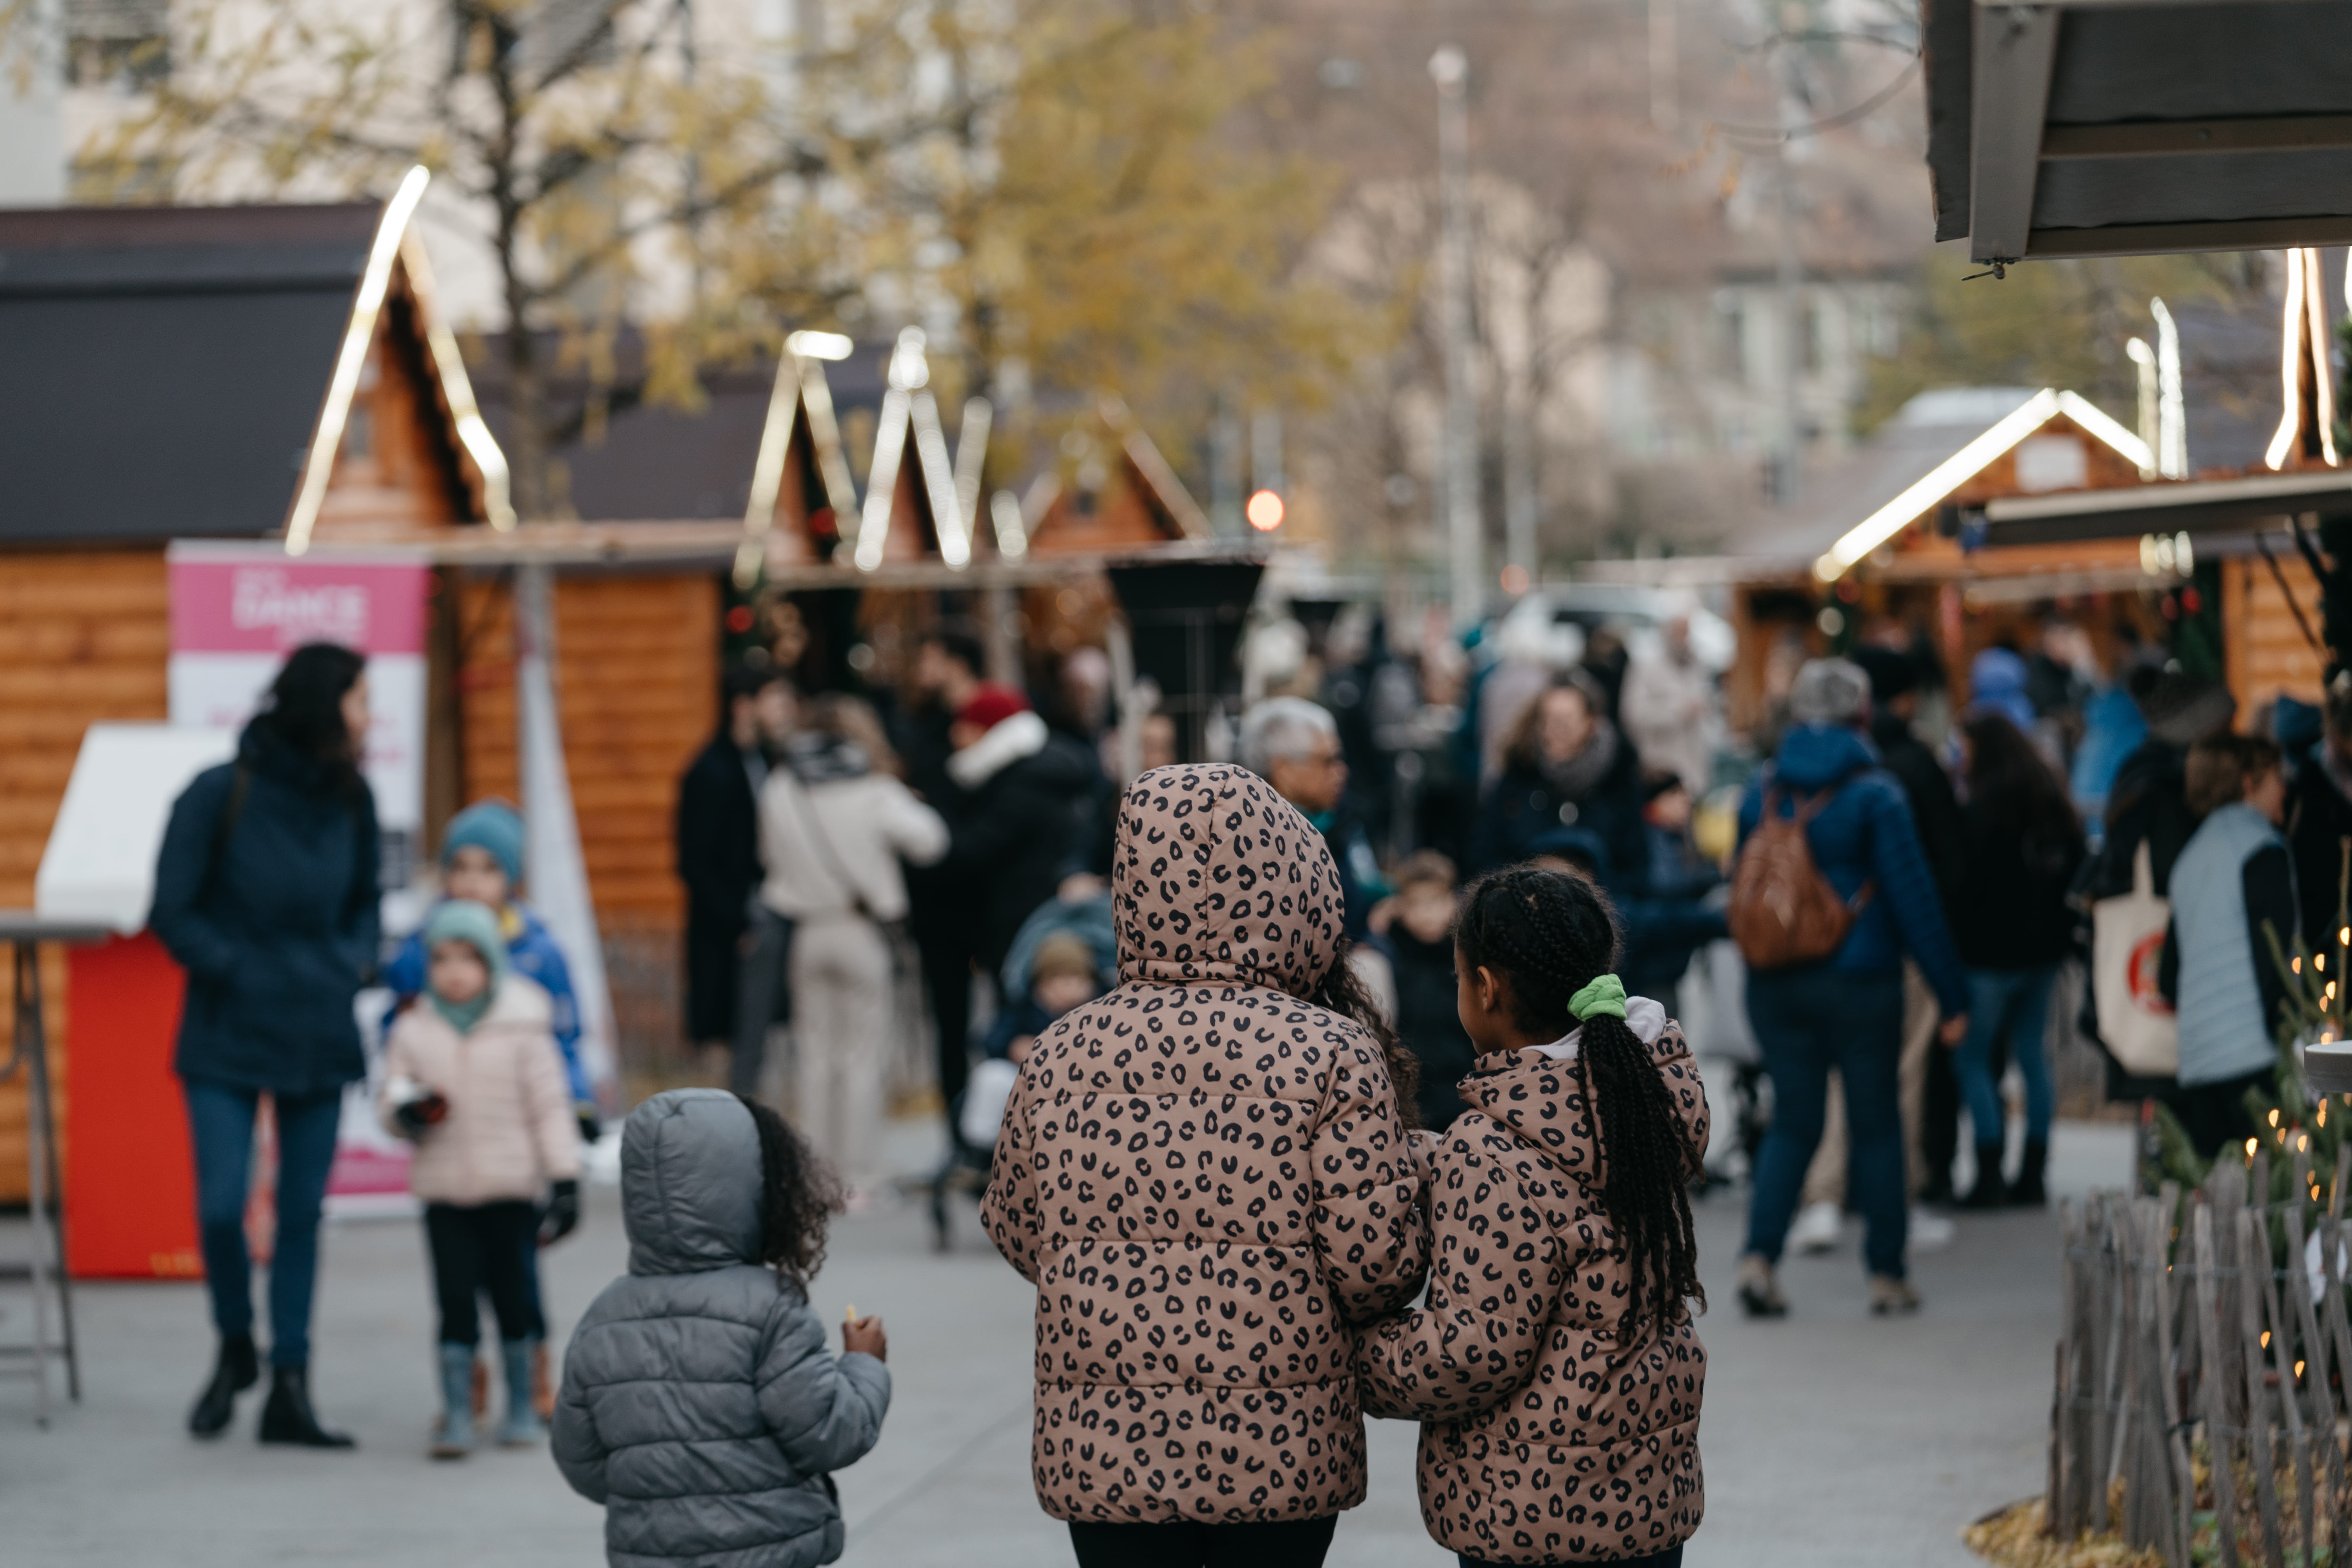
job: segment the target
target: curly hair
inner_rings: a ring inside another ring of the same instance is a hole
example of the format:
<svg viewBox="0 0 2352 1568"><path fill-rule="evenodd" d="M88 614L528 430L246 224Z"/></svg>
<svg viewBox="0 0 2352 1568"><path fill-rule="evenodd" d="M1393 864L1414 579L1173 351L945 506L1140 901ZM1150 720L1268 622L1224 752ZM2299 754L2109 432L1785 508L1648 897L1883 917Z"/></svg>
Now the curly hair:
<svg viewBox="0 0 2352 1568"><path fill-rule="evenodd" d="M762 1185L759 1260L775 1268L781 1282L788 1282L805 1298L810 1281L821 1268L824 1257L829 1218L845 1207L845 1194L836 1177L773 1109L748 1097L738 1096L753 1118L761 1150Z"/></svg>
<svg viewBox="0 0 2352 1568"><path fill-rule="evenodd" d="M1354 943L1343 937L1335 958L1308 1000L1314 1005L1354 1021L1370 1032L1381 1050L1394 1092L1402 1124L1408 1131L1419 1125L1416 1109L1420 1063L1417 1058L1400 1039L1381 1004L1364 985L1348 961Z"/></svg>
<svg viewBox="0 0 2352 1568"><path fill-rule="evenodd" d="M1697 1161L1650 1049L1622 1018L1600 1014L1583 1021L1575 1063L1611 1174L1597 1196L1622 1241L1632 1278L1617 1334L1627 1344L1648 1322L1664 1331L1686 1316L1689 1301L1706 1304L1696 1265L1696 1242L1686 1184ZM1580 1026L1568 1005L1575 993L1615 967L1620 942L1606 897L1582 877L1523 866L1489 874L1467 890L1456 927L1457 959L1466 973L1483 967L1499 977L1517 1026L1538 1038L1557 1038Z"/></svg>

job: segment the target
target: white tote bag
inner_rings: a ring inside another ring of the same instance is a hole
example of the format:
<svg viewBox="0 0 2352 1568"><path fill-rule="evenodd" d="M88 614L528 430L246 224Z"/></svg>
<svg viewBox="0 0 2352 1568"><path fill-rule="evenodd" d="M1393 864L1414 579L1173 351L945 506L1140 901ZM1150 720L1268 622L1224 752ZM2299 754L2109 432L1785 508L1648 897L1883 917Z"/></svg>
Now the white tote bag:
<svg viewBox="0 0 2352 1568"><path fill-rule="evenodd" d="M2100 1036L2117 1062L2136 1077L2169 1078L2177 1074L2179 1057L2177 1023L2174 1009L2158 990L2158 973L2169 918L2169 903L2155 894L2149 845L2144 837L2134 853L2132 889L2129 893L2093 902L2093 970Z"/></svg>

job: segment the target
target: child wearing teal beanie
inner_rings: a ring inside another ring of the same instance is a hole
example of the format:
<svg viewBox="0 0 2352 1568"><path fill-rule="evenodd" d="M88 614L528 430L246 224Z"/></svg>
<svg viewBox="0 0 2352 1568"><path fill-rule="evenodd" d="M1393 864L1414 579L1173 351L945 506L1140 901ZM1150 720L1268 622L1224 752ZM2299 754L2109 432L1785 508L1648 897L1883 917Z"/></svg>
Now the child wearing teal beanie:
<svg viewBox="0 0 2352 1568"><path fill-rule="evenodd" d="M508 1394L499 1442L523 1447L544 1435L532 1384L546 1329L535 1273L534 1247L569 1233L579 1218L580 1150L544 993L525 977L510 973L497 914L482 903L453 899L436 910L422 937L428 956L426 995L397 1017L386 1044L378 1109L388 1130L415 1143L409 1186L425 1205L425 1222L440 1311L438 1342L444 1415L429 1452L436 1458L460 1458L474 1447L474 1368L480 1335L477 1298L487 1291L495 1308Z"/></svg>

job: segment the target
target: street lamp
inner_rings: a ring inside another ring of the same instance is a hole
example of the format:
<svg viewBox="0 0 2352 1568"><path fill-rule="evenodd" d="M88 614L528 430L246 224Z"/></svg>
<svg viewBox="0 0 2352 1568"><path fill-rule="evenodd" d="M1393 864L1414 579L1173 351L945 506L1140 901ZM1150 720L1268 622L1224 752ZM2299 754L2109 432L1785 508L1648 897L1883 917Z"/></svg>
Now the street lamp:
<svg viewBox="0 0 2352 1568"><path fill-rule="evenodd" d="M1470 356L1470 265L1467 204L1466 58L1461 49L1449 44L1433 53L1428 68L1438 91L1439 182L1441 212L1439 284L1445 389L1440 517L1449 541L1453 616L1457 627L1475 625L1482 616L1485 601L1475 407L1472 403Z"/></svg>

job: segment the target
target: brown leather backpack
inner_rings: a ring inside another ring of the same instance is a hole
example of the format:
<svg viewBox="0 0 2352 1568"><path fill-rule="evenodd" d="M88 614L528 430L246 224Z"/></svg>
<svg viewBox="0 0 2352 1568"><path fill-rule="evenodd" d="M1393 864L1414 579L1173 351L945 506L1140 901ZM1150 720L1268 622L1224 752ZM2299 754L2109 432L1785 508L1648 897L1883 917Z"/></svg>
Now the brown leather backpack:
<svg viewBox="0 0 2352 1568"><path fill-rule="evenodd" d="M1874 891L1866 882L1851 901L1842 897L1815 864L1806 835L1807 825L1831 799L1834 788L1822 791L1790 816L1780 815L1779 791L1767 791L1759 820L1736 862L1727 914L1729 931L1749 969L1767 970L1821 961L1834 954Z"/></svg>

